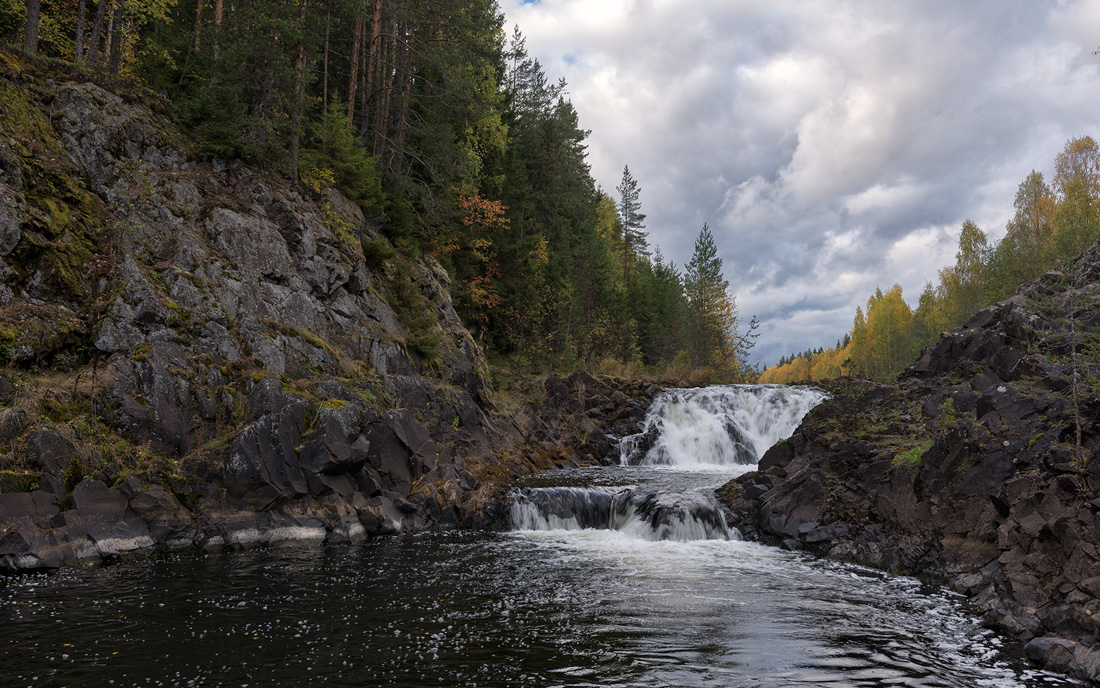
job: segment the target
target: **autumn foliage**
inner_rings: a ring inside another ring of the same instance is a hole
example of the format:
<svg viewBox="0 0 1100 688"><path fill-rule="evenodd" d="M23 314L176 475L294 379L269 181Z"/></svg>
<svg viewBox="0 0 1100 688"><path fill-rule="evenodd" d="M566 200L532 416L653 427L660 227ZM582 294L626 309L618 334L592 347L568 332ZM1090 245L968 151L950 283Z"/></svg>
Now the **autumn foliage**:
<svg viewBox="0 0 1100 688"><path fill-rule="evenodd" d="M927 282L914 310L907 304L898 285L883 293L880 289L856 313L852 329L843 346L806 352L783 360L762 373L761 381L782 382L819 379L853 373L881 380L891 380L901 369L913 362L923 348L937 341L942 333L965 323L977 310L1013 295L1018 285L1036 279L1045 271L1058 267L1092 245L1100 235L1100 146L1089 136L1071 139L1056 157L1053 185L1048 185L1040 172L1032 171L1019 186L1014 202L1015 215L1008 223L1002 241L991 247L986 234L974 223L967 219L960 229L956 263L939 270L937 283Z"/></svg>
<svg viewBox="0 0 1100 688"><path fill-rule="evenodd" d="M457 297L468 302L468 316L484 333L489 327L491 311L498 309L504 300L498 291L498 283L501 273L497 262L492 237L506 233L509 228L510 222L506 215L507 207L499 201L492 201L480 195L469 195L458 193L456 199L460 212L459 226L454 233L444 232L432 239L433 253L437 258L447 259L453 265L461 265L464 278L456 284Z"/></svg>

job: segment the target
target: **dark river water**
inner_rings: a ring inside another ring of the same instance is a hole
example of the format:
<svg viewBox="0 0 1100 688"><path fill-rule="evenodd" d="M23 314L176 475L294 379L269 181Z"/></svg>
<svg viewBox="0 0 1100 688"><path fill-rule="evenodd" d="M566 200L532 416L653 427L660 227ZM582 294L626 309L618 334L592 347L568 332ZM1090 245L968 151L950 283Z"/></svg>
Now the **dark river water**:
<svg viewBox="0 0 1100 688"><path fill-rule="evenodd" d="M300 546L232 553L182 555L0 579L0 686L534 686L676 686L799 687L984 686L996 688L1073 685L1062 678L1029 670L1018 649L982 627L958 595L911 580L740 541L709 508L713 488L752 466L725 462L718 450L711 465L682 465L675 448L657 449L662 464L555 473L539 478L517 500L513 514L522 530L500 533L459 532L372 540L353 546ZM603 525L586 528L566 511L575 508ZM691 432L685 442L698 444L708 433ZM697 418L678 407L668 418ZM712 450L694 448L692 462Z"/></svg>
<svg viewBox="0 0 1100 688"><path fill-rule="evenodd" d="M345 547L296 547L237 553L180 556L6 579L0 601L0 681L5 686L993 686L1069 686L1059 678L1034 672L968 613L960 597L915 581L735 540L649 541L616 530L551 530L514 533L457 533L382 539Z"/></svg>

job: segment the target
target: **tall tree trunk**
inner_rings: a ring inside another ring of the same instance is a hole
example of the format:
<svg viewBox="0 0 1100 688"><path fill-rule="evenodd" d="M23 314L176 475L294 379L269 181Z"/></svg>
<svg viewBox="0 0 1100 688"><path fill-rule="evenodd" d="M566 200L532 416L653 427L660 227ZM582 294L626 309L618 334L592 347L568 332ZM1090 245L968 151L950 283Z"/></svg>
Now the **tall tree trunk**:
<svg viewBox="0 0 1100 688"><path fill-rule="evenodd" d="M307 0L299 0L299 34L295 50L295 99L291 117L291 126L289 148L290 178L296 182L299 178L298 171L298 162L300 147L304 103L306 71L305 36L306 24L305 20Z"/></svg>
<svg viewBox="0 0 1100 688"><path fill-rule="evenodd" d="M373 102L376 76L379 69L379 52L381 44L381 36L382 0L375 0L371 25L371 30L367 64L365 69L366 75L366 83L362 93L360 137L361 142L365 147L370 125L370 113L368 109L368 101Z"/></svg>
<svg viewBox="0 0 1100 688"><path fill-rule="evenodd" d="M274 89L275 74L274 73L275 63L274 54L265 60L266 64L265 75L262 83L259 101L255 113L258 119L264 121L268 121L268 113ZM267 39L272 47L276 45L276 30L273 24L268 29Z"/></svg>
<svg viewBox="0 0 1100 688"><path fill-rule="evenodd" d="M124 4L126 0L116 0L116 4L112 23L114 28L111 41L109 63L109 72L113 75L117 75L121 64L123 21Z"/></svg>
<svg viewBox="0 0 1100 688"><path fill-rule="evenodd" d="M395 123L394 142L391 148L390 168L396 177L402 173L404 165L404 147L408 124L409 105L411 90L413 67L413 54L412 47L415 36L415 28L410 26L407 30L407 43L404 49L404 65L401 78L398 106L400 114Z"/></svg>
<svg viewBox="0 0 1100 688"><path fill-rule="evenodd" d="M360 10L356 15L351 56L349 64L350 72L347 93L347 118L349 122L353 121L358 83L360 58L360 53L362 46L362 37L365 18Z"/></svg>
<svg viewBox="0 0 1100 688"><path fill-rule="evenodd" d="M218 59L220 55L220 49L219 36L223 18L224 0L215 0L214 10L215 14L214 19L214 35L212 49L212 54L215 59Z"/></svg>
<svg viewBox="0 0 1100 688"><path fill-rule="evenodd" d="M39 34L40 10L40 0L27 0L27 5L26 22L23 51L28 54L33 55L37 53L38 40Z"/></svg>
<svg viewBox="0 0 1100 688"><path fill-rule="evenodd" d="M385 151L390 120L390 107L394 83L393 66L396 53L396 19L392 22L393 30L393 35L388 36L382 47L382 56L379 68L381 70L380 75L383 79L382 90L382 100L380 106L377 110L374 153L380 158Z"/></svg>
<svg viewBox="0 0 1100 688"><path fill-rule="evenodd" d="M193 42L192 47L195 52L198 52L201 42L202 12L203 13L204 4L203 0L197 0L197 3L195 17Z"/></svg>
<svg viewBox="0 0 1100 688"><path fill-rule="evenodd" d="M89 40L88 50L85 61L85 67L90 68L94 68L98 57L98 50L107 6L111 4L111 0L99 0L91 36Z"/></svg>
<svg viewBox="0 0 1100 688"><path fill-rule="evenodd" d="M106 45L107 57L110 58L110 50L113 42L115 27L115 19L116 13L114 9L121 0L112 0L112 10L109 15L106 36Z"/></svg>
<svg viewBox="0 0 1100 688"><path fill-rule="evenodd" d="M87 0L79 0L78 4L75 33L75 45L73 61L75 65L80 65L83 60L84 36L84 29L86 13L86 4Z"/></svg>
<svg viewBox="0 0 1100 688"><path fill-rule="evenodd" d="M363 33L363 45L360 54L359 69L360 73L359 84L359 95L360 117L361 121L360 130L361 132L364 126L362 123L368 116L367 104L369 95L367 86L368 78L368 50L371 38L368 32L370 29L370 24L364 20ZM349 121L350 124L354 127L353 122Z"/></svg>
<svg viewBox="0 0 1100 688"><path fill-rule="evenodd" d="M332 0L328 0L325 28L324 48L323 53L322 100L322 113L327 115L328 109L328 84L330 44L330 35L332 4Z"/></svg>

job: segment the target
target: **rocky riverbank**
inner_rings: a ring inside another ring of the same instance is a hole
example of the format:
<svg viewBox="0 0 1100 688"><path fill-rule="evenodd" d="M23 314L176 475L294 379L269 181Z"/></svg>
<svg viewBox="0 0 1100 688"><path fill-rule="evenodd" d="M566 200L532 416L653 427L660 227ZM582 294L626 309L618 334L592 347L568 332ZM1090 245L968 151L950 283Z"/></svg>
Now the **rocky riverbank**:
<svg viewBox="0 0 1100 688"><path fill-rule="evenodd" d="M845 379L825 385L834 397L811 412L794 435L765 454L757 471L739 478L719 491L737 526L750 537L835 558L942 581L973 598L990 624L1025 642L1027 654L1046 668L1100 681L1100 395L1100 243L1067 266L1019 289L1014 298L981 311L963 327L946 334L891 386Z"/></svg>
<svg viewBox="0 0 1100 688"><path fill-rule="evenodd" d="M99 472L87 475L86 458L94 450L73 427L38 428L15 439L26 470L0 494L0 569L9 573L109 560L160 551L231 549L290 542L334 542L452 527L507 527L504 496L513 480L554 466L595 464L618 460L617 439L604 433L614 427L626 434L639 430L653 386L579 374L529 381L535 400L523 402L517 417L423 397L418 386L402 399L408 405L379 413L359 400L333 397L319 405L282 388L278 375L271 373L256 382L246 400L249 413L222 455L197 461L190 457L155 469L128 465L126 459L98 464ZM75 471L84 476L72 483Z"/></svg>
<svg viewBox="0 0 1100 688"><path fill-rule="evenodd" d="M93 73L0 52L0 572L33 570L158 550L235 547L292 540L342 540L491 521L484 513L497 486L511 477L559 462L600 461L614 446L602 430L645 413L647 387L577 376L526 382L528 395L501 408L482 351L453 309L447 272L431 257L395 251L374 217L333 189L309 191L237 161L199 161L156 97L92 83Z"/></svg>

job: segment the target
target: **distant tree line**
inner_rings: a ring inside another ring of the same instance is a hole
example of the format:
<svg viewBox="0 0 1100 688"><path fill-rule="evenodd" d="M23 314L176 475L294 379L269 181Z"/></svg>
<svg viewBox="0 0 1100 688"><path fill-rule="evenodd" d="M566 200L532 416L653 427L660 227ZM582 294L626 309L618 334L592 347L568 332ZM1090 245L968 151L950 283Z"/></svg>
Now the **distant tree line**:
<svg viewBox="0 0 1100 688"><path fill-rule="evenodd" d="M508 36L495 0L93 0L0 0L0 39L23 50L136 81L167 99L205 158L238 158L282 173L321 200L333 186L358 203L398 251L364 241L363 256L387 270L402 313L416 313L416 295L401 275L410 257L430 254L452 275L456 307L490 353L546 369L612 362L630 367L708 367L730 380L753 376L747 357L755 336L756 320L741 321L708 226L701 230L692 260L682 272L647 241L639 184L626 166L615 198L596 186L586 160L586 137L562 81L552 82L528 52L518 28ZM435 350L430 333L412 332L420 352L430 358ZM410 314L407 322L412 330L429 325Z"/></svg>
<svg viewBox="0 0 1100 688"><path fill-rule="evenodd" d="M901 286L895 285L886 292L876 289L864 308L857 308L852 330L837 346L788 357L763 372L760 380L770 382L815 380L852 373L879 380L889 380L918 357L922 349L938 340L941 333L963 324L980 309L1012 296L1020 285L1036 279L1048 270L1059 267L1089 247L1100 237L1100 148L1090 136L1070 139L1056 158L1054 177L1049 184L1040 172L1032 171L1019 185L1014 202L1015 214L1007 224L1005 237L995 246L990 245L987 235L974 223L966 219L961 228L955 265L940 269L937 283L927 282L914 310L904 301Z"/></svg>

